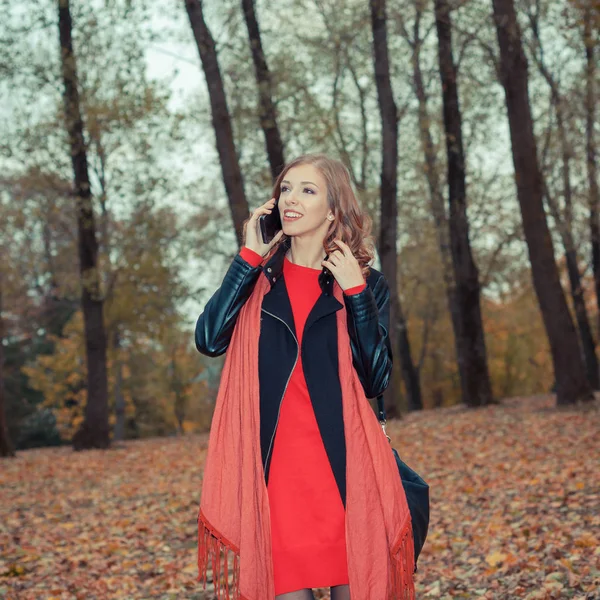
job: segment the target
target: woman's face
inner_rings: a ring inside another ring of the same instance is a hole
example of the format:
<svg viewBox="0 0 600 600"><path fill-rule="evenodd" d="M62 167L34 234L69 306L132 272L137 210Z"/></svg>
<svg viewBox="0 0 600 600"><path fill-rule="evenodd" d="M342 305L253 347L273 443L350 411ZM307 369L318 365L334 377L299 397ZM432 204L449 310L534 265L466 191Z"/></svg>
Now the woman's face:
<svg viewBox="0 0 600 600"><path fill-rule="evenodd" d="M330 211L327 200L327 190L326 183L319 170L310 164L302 164L289 169L282 180L278 205L280 212L284 233L289 236L308 234L323 234L319 237L324 238L331 222L327 217ZM287 213L296 213L299 217L288 217Z"/></svg>

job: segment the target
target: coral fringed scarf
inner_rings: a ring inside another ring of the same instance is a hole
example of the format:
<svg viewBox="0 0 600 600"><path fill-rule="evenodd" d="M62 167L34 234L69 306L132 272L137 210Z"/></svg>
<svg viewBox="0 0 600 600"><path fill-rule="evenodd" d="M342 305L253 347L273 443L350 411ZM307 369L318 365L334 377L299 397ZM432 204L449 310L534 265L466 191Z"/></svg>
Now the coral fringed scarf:
<svg viewBox="0 0 600 600"><path fill-rule="evenodd" d="M262 273L250 297L241 310L227 351L211 426L198 515L198 580L207 583L207 572L210 568L217 598L229 600L271 600L275 598L272 560L269 503L260 450L258 352L262 298L271 285ZM346 447L346 539L350 593L353 600L413 600L415 596L413 577L414 551L410 513L402 484L390 445L366 396L353 365L342 289L334 281L334 296L344 305L337 313L339 365Z"/></svg>

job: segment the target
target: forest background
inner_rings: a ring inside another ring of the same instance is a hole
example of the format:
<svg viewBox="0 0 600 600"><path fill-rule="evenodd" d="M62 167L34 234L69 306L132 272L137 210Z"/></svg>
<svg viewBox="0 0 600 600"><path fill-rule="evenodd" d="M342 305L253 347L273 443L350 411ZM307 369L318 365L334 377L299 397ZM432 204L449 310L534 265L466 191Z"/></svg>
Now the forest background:
<svg viewBox="0 0 600 600"><path fill-rule="evenodd" d="M108 440L208 431L223 359L200 356L193 344L194 323L239 248L241 224L251 211L269 198L273 177L282 163L303 152L324 152L341 159L349 169L361 203L373 218L379 253L375 263L393 283L394 376L385 398L388 415L461 403L478 407L505 398L557 391L559 404L589 399L598 382L600 252L596 161L599 7L591 0L516 0L519 41L529 66L525 71L536 152L524 173L540 173L535 188L519 189L517 130L527 132L527 122L511 132L511 107L505 94L510 78L497 36L504 25L498 15L513 2L468 0L458 2L276 0L270 3L145 1L60 2L62 21L57 20L57 3L45 0L16 3L3 0L1 32L0 244L1 399L5 436L18 448L69 443L89 418ZM551 322L577 364L562 362L548 335ZM552 261L531 277L537 248L550 248ZM460 371L473 347L482 377ZM459 101L453 114L446 94L455 80ZM535 208L538 196L542 210L528 227L527 203ZM557 372L568 373L577 385L561 388ZM458 122L462 155L451 153ZM544 292L542 280L561 283ZM389 137L397 125L397 150Z"/></svg>
<svg viewBox="0 0 600 600"><path fill-rule="evenodd" d="M417 597L549 600L556 598L598 600L600 561L598 489L600 286L600 199L597 167L600 0L42 0L0 2L0 597L19 600L94 598L212 599L218 578L211 571L207 591L197 579L197 517L210 428L224 356L202 356L194 346L194 324L242 244L244 220L271 196L272 182L286 162L304 152L325 152L346 164L361 203L372 219L378 267L390 285L390 334L395 368L384 398L391 444L431 487L431 521L415 580Z"/></svg>

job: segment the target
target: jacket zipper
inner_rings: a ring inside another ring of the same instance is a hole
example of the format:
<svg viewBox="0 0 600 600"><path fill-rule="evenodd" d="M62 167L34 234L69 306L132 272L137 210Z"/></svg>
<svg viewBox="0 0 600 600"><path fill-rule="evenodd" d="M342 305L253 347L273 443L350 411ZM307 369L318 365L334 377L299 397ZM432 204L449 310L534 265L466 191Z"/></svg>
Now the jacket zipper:
<svg viewBox="0 0 600 600"><path fill-rule="evenodd" d="M269 460L272 447L279 419L282 401L286 391L293 372L297 363L299 355L299 344L297 339L293 332L289 326L284 320L269 312L264 309L260 309L263 311L273 317L281 321L288 329L292 335L296 343L297 349L296 359L288 377L283 393L280 399L278 409L277 420L271 438L265 462L265 469L269 464Z"/></svg>

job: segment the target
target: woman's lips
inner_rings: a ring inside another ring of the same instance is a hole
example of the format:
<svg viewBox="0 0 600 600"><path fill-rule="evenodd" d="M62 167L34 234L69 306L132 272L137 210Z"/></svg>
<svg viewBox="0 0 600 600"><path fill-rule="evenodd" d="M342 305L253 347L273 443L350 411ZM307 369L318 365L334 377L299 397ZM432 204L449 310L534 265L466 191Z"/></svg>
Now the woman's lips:
<svg viewBox="0 0 600 600"><path fill-rule="evenodd" d="M302 216L296 217L289 217L284 214L283 219L285 221L294 221L300 219L298 218L302 218Z"/></svg>

